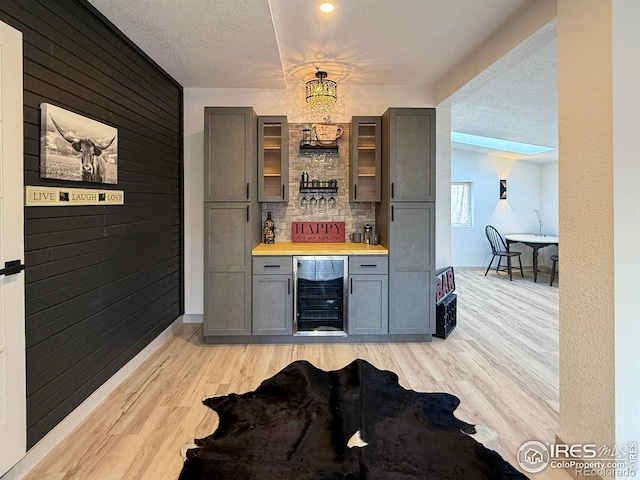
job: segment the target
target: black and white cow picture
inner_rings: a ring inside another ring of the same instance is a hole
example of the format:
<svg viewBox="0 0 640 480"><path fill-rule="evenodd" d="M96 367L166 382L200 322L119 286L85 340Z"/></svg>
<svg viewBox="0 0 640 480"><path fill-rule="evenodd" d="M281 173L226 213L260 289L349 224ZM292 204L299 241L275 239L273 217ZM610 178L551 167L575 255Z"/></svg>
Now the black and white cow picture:
<svg viewBox="0 0 640 480"><path fill-rule="evenodd" d="M117 164L118 136L118 130L111 126L44 102L41 106L41 152L40 173L41 177L46 178L97 183L117 184L118 168Z"/></svg>
<svg viewBox="0 0 640 480"><path fill-rule="evenodd" d="M51 120L58 131L66 141L70 143L75 151L79 152L81 157L82 180L88 182L105 183L106 173L106 169L105 160L101 157L102 151L107 149L113 143L115 136L108 141L101 143L96 142L90 138L79 138L71 135L59 126L52 115Z"/></svg>

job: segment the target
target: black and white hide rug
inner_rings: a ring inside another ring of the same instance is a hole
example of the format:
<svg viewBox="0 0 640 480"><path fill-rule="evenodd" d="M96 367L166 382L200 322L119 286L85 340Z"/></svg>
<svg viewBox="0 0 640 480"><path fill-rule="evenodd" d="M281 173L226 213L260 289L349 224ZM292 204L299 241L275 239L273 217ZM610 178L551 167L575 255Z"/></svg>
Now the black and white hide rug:
<svg viewBox="0 0 640 480"><path fill-rule="evenodd" d="M202 403L219 413L219 426L211 436L195 440L196 448L188 449L179 480L276 479L378 479L382 480L437 479L465 480L484 479L527 479L494 451L486 448L469 435L475 433L475 426L456 419L453 413L461 401L456 397L445 393L420 393L402 388L395 373L379 370L367 362L359 359L337 371L322 371L306 361L296 361L265 381L253 392L205 399Z"/></svg>

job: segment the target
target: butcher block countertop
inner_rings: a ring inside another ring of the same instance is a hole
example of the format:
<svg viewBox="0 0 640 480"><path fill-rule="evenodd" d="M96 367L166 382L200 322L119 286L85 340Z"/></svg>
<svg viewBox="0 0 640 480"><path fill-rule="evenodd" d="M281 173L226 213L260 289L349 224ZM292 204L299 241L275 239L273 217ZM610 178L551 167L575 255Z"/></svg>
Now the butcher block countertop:
<svg viewBox="0 0 640 480"><path fill-rule="evenodd" d="M388 250L381 245L372 245L360 243L347 242L341 243L305 243L277 242L273 244L267 244L261 243L252 250L252 255L257 256L286 255L388 255Z"/></svg>

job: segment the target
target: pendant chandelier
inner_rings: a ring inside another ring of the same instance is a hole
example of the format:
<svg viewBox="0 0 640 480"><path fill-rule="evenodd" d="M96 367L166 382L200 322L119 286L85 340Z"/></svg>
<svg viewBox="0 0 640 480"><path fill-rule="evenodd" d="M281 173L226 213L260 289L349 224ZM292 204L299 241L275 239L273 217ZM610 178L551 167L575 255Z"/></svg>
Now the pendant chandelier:
<svg viewBox="0 0 640 480"><path fill-rule="evenodd" d="M335 81L327 80L327 72L321 71L316 67L315 79L308 81L305 88L306 94L306 100L311 110L317 113L325 114L333 107L337 100L337 85Z"/></svg>

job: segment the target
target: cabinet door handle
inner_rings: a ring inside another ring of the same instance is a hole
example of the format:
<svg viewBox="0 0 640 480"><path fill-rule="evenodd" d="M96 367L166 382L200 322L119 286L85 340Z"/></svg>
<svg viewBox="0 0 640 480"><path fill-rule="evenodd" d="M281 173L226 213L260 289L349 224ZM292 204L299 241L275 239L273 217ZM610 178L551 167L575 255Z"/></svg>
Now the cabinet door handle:
<svg viewBox="0 0 640 480"><path fill-rule="evenodd" d="M354 184L354 199L357 199L357 185Z"/></svg>
<svg viewBox="0 0 640 480"><path fill-rule="evenodd" d="M391 220L393 223L394 219L394 207L392 204L391 209Z"/></svg>
<svg viewBox="0 0 640 480"><path fill-rule="evenodd" d="M352 296L353 292L353 280L351 277L350 282L350 293Z"/></svg>
<svg viewBox="0 0 640 480"><path fill-rule="evenodd" d="M250 208L248 204L246 207L246 221L249 222L249 218L250 214L249 209Z"/></svg>
<svg viewBox="0 0 640 480"><path fill-rule="evenodd" d="M291 293L291 280L290 278L286 279L288 280L288 295L292 294Z"/></svg>
<svg viewBox="0 0 640 480"><path fill-rule="evenodd" d="M394 184L392 181L391 188L391 197L393 200L394 196Z"/></svg>
<svg viewBox="0 0 640 480"><path fill-rule="evenodd" d="M280 268L280 265L276 264L267 264L269 265L264 265L264 268Z"/></svg>
<svg viewBox="0 0 640 480"><path fill-rule="evenodd" d="M282 198L284 201L285 197L285 186L283 183L282 188Z"/></svg>
<svg viewBox="0 0 640 480"><path fill-rule="evenodd" d="M250 189L250 185L247 181L246 188L246 199L249 199Z"/></svg>

